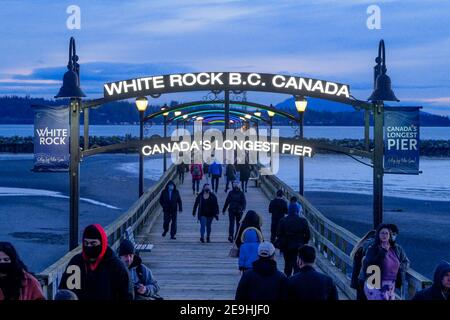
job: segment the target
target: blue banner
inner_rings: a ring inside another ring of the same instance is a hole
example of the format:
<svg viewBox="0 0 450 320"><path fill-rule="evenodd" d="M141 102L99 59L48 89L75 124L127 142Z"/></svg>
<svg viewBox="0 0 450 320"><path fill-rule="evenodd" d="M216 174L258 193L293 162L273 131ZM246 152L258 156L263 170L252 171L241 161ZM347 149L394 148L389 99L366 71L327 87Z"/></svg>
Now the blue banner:
<svg viewBox="0 0 450 320"><path fill-rule="evenodd" d="M44 172L53 172L68 171L70 160L70 140L69 109L67 106L63 107L43 106L32 106L35 112L34 123L34 167L33 171Z"/></svg>
<svg viewBox="0 0 450 320"><path fill-rule="evenodd" d="M419 109L422 107L384 107L384 172L389 174L419 174L419 150L420 136Z"/></svg>

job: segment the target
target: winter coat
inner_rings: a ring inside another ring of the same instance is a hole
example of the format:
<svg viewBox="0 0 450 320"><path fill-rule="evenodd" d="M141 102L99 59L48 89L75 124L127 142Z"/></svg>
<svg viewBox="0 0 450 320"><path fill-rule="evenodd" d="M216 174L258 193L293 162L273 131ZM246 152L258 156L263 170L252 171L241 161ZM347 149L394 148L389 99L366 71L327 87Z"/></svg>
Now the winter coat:
<svg viewBox="0 0 450 320"><path fill-rule="evenodd" d="M203 176L202 164L192 164L190 168L190 172L193 180L202 180ZM198 167L199 174L194 174L194 167Z"/></svg>
<svg viewBox="0 0 450 320"><path fill-rule="evenodd" d="M233 190L229 191L223 207L223 212L225 212L228 208L230 212L242 212L245 210L246 206L246 198L244 193L240 190L231 189Z"/></svg>
<svg viewBox="0 0 450 320"><path fill-rule="evenodd" d="M203 195L204 191L200 192L196 198L193 208L193 216L198 215L198 219L200 220L201 216L210 217L215 217L219 215L219 208L217 200L217 197L211 192L210 191L209 198L204 200Z"/></svg>
<svg viewBox="0 0 450 320"><path fill-rule="evenodd" d="M229 163L226 167L226 176L229 181L234 181L236 178L237 173L235 168L234 165L230 164Z"/></svg>
<svg viewBox="0 0 450 320"><path fill-rule="evenodd" d="M22 288L20 289L20 293L18 299L19 300L45 300L45 298L39 282L34 276L29 273L25 271L24 272L24 278L22 282ZM0 301L4 300L6 298L5 297L0 287Z"/></svg>
<svg viewBox="0 0 450 320"><path fill-rule="evenodd" d="M244 272L239 282L236 293L235 300L242 301L252 301L285 300L287 296L288 279L284 273L278 271L276 261L268 258L260 258L253 263L253 268Z"/></svg>
<svg viewBox="0 0 450 320"><path fill-rule="evenodd" d="M270 202L268 211L272 214L272 221L278 221L285 216L288 212L288 208L286 200L285 200L281 198L275 198Z"/></svg>
<svg viewBox="0 0 450 320"><path fill-rule="evenodd" d="M221 177L222 175L222 165L214 161L209 167L209 172L211 175Z"/></svg>
<svg viewBox="0 0 450 320"><path fill-rule="evenodd" d="M310 239L310 232L308 223L306 219L301 217L295 214L290 214L280 220L277 232L276 246L283 252L291 251L296 250L301 246L308 243Z"/></svg>
<svg viewBox="0 0 450 320"><path fill-rule="evenodd" d="M132 263L129 268L130 275L134 288L135 296L142 295L137 291L140 283L146 287L146 293L143 295L146 297L150 297L154 296L159 292L160 288L157 282L153 277L151 270L143 264L142 265L142 260L139 256L135 255Z"/></svg>
<svg viewBox="0 0 450 320"><path fill-rule="evenodd" d="M249 228L244 231L243 235L244 241L240 248L239 255L239 270L251 269L253 262L258 259L258 248L261 240L258 235L254 228Z"/></svg>
<svg viewBox="0 0 450 320"><path fill-rule="evenodd" d="M240 167L240 181L245 181L249 180L251 173L251 169L250 165L246 164L242 164Z"/></svg>
<svg viewBox="0 0 450 320"><path fill-rule="evenodd" d="M304 266L300 271L289 278L288 287L288 300L307 300L330 301L338 300L338 295L336 286L333 281L329 276L318 272L311 266Z"/></svg>
<svg viewBox="0 0 450 320"><path fill-rule="evenodd" d="M88 267L83 257L82 253L75 255L69 262L67 267L74 266L78 266L80 271L81 279L81 289L69 289L67 286L67 280L74 275L66 270L63 275L58 289L67 289L73 291L77 296L79 300L133 300L134 295L132 286L127 268L110 247L107 247L105 254L96 268L92 270Z"/></svg>
<svg viewBox="0 0 450 320"><path fill-rule="evenodd" d="M384 260L387 250L382 248L374 242L368 249L362 263L362 266L359 277L359 280L364 282L367 278L366 269L371 265L377 265L383 274L383 264ZM406 255L402 247L395 243L391 248L392 248L400 263L400 267L399 271L397 275L396 284L396 288L400 288L404 281L407 269L409 268L409 260Z"/></svg>
<svg viewBox="0 0 450 320"><path fill-rule="evenodd" d="M356 252L353 259L353 263L351 279L351 288L356 289L358 289L360 280L359 277L361 271L363 259L365 256L369 247L374 243L374 239L372 238L368 238L363 244Z"/></svg>
<svg viewBox="0 0 450 320"><path fill-rule="evenodd" d="M175 184L172 185L174 185L174 189L172 191L170 199L169 196L169 192L168 188L169 184L167 184L165 188L161 193L160 195L159 202L165 213L175 213L178 211L182 211L182 202L181 197L178 190L177 189Z"/></svg>
<svg viewBox="0 0 450 320"><path fill-rule="evenodd" d="M450 301L450 297L448 292L446 296L443 291L444 289L442 285L442 281L446 273L450 273L450 265L448 262L442 261L436 268L434 273L433 282L432 286L426 289L420 291L416 293L412 300L426 300L428 301L433 300Z"/></svg>

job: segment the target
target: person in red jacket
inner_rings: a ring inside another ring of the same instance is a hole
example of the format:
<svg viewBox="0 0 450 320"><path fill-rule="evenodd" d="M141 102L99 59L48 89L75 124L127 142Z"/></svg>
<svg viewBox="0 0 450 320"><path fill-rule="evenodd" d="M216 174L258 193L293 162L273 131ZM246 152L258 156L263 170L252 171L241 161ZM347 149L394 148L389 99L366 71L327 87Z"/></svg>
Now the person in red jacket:
<svg viewBox="0 0 450 320"><path fill-rule="evenodd" d="M200 182L201 181L203 177L203 173L202 166L201 164L192 164L190 168L190 172L192 176L192 185L193 193L194 195L198 195Z"/></svg>
<svg viewBox="0 0 450 320"><path fill-rule="evenodd" d="M8 242L0 242L0 301L5 300L44 300L45 298L38 280L28 272L26 267L21 260L12 244Z"/></svg>

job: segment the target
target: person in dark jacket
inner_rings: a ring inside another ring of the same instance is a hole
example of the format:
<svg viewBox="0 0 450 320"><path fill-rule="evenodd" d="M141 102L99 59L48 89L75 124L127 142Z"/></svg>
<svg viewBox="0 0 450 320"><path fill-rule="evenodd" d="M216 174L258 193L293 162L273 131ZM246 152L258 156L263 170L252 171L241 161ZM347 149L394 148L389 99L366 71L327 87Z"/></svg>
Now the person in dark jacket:
<svg viewBox="0 0 450 320"><path fill-rule="evenodd" d="M228 192L229 186L229 184L236 180L237 173L234 165L232 164L228 164L227 163L225 177L226 175L226 181L225 192Z"/></svg>
<svg viewBox="0 0 450 320"><path fill-rule="evenodd" d="M224 216L228 207L229 222L228 237L228 241L232 243L235 238L235 225L236 227L236 232L239 228L239 224L246 206L246 199L245 195L239 188L239 183L235 180L232 185L232 190L228 194L224 204L222 212L223 212Z"/></svg>
<svg viewBox="0 0 450 320"><path fill-rule="evenodd" d="M369 247L373 244L375 235L376 235L376 230L370 230L356 243L350 255L353 262L352 273L350 287L356 290L356 300L363 301L367 300L364 291L364 282L359 279L359 275L362 267L362 262L365 255Z"/></svg>
<svg viewBox="0 0 450 320"><path fill-rule="evenodd" d="M196 198L193 208L193 216L197 215L201 225L200 228L200 240L203 244L205 241L204 234L205 236L205 228L206 230L206 240L209 244L210 240L212 222L214 218L218 221L219 212L219 208L217 198L211 191L209 184L204 184L203 188L199 195Z"/></svg>
<svg viewBox="0 0 450 320"><path fill-rule="evenodd" d="M217 193L218 191L218 187L220 178L222 175L222 165L215 160L214 160L212 164L209 167L209 172L211 175L211 184L213 192Z"/></svg>
<svg viewBox="0 0 450 320"><path fill-rule="evenodd" d="M170 229L171 239L176 239L175 235L177 231L177 213L182 211L182 202L181 197L173 181L169 181L166 185L164 190L160 194L159 202L163 210L164 217L163 222L163 231L162 236L165 237L169 229L170 224Z"/></svg>
<svg viewBox="0 0 450 320"><path fill-rule="evenodd" d="M258 248L258 260L253 262L253 268L244 272L240 280L236 291L235 300L240 301L264 301L285 300L287 292L288 280L286 276L282 272L278 271L276 262L274 258L275 254L275 247L269 242L262 242Z"/></svg>
<svg viewBox="0 0 450 320"><path fill-rule="evenodd" d="M240 175L241 187L243 192L247 192L247 185L250 178L251 173L251 169L250 165L245 163L240 165Z"/></svg>
<svg viewBox="0 0 450 320"><path fill-rule="evenodd" d="M409 266L409 261L402 247L397 244L392 240L390 227L385 224L381 224L377 229L377 233L374 242L368 250L364 258L359 278L362 281L366 282L368 275L372 273L368 269L369 266L378 266L381 272L380 288L372 287L365 284L363 289L368 300L395 300L395 288L400 288L405 278L406 272Z"/></svg>
<svg viewBox="0 0 450 320"><path fill-rule="evenodd" d="M283 197L283 191L278 189L277 193L277 197L270 202L268 211L271 213L271 242L274 243L276 238L276 234L279 222L288 212L288 208L286 200Z"/></svg>
<svg viewBox="0 0 450 320"><path fill-rule="evenodd" d="M288 300L295 300L335 301L338 300L338 295L336 286L333 281L332 278L324 274L318 272L314 269L314 265L316 257L316 253L313 247L308 245L304 245L298 249L298 262L299 272L290 277L288 281Z"/></svg>
<svg viewBox="0 0 450 320"><path fill-rule="evenodd" d="M277 232L276 246L277 246L283 254L285 262L284 273L289 277L293 272L295 273L299 271L296 261L297 261L297 254L299 247L300 247L308 243L310 239L310 232L308 223L306 219L298 216L297 214L298 208L296 204L289 204L288 215L280 220Z"/></svg>
<svg viewBox="0 0 450 320"><path fill-rule="evenodd" d="M433 300L450 302L450 263L443 261L436 267L434 274L432 286L426 289L420 291L416 293L412 300L419 301L424 300L429 301Z"/></svg>
<svg viewBox="0 0 450 320"><path fill-rule="evenodd" d="M129 271L132 283L134 288L135 300L146 300L161 299L158 294L160 288L150 269L142 263L142 259L137 255L135 253L135 248L133 243L129 240L123 240L120 244L118 251L119 256L122 261L127 267Z"/></svg>
<svg viewBox="0 0 450 320"><path fill-rule="evenodd" d="M261 229L262 223L262 219L260 215L256 212L253 210L248 210L241 222L236 235L235 244L239 249L243 242L243 233L249 228L256 228L259 232L257 234L262 235ZM264 241L264 238L259 238L260 242Z"/></svg>
<svg viewBox="0 0 450 320"><path fill-rule="evenodd" d="M186 170L186 165L182 162L183 163L178 164L176 170L177 168L177 172L178 180L182 185L184 182L184 178Z"/></svg>
<svg viewBox="0 0 450 320"><path fill-rule="evenodd" d="M74 256L69 262L65 271L62 276L59 289L67 289L72 291L77 295L79 300L133 300L134 297L132 284L126 267L109 246L106 234L103 228L98 224L94 224L86 227L83 233L82 242L82 252Z"/></svg>

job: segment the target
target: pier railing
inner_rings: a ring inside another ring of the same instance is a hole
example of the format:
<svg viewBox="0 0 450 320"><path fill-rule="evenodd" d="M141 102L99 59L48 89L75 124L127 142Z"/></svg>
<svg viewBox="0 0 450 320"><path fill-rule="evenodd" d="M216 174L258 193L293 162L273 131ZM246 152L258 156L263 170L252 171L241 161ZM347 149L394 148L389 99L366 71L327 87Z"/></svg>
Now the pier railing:
<svg viewBox="0 0 450 320"><path fill-rule="evenodd" d="M307 200L274 175L260 175L260 185L264 193L270 198L274 196L277 190L282 189L285 193L286 197L296 196L303 205L304 215L310 225L312 241L319 253L317 263L319 267L332 277L341 290L350 298L355 299L355 290L350 287L350 281L353 263L350 254L354 246L359 239L357 236L329 220ZM405 281L401 289L398 293L398 297L402 299L411 299L414 295L416 291L426 288L433 283L427 278L410 268L407 272Z"/></svg>
<svg viewBox="0 0 450 320"><path fill-rule="evenodd" d="M169 180L174 179L176 172L176 166L172 165L153 186L149 189L123 214L105 228L105 231L108 237L108 244L115 250L123 238L125 231L129 226L135 234L139 233L144 226L150 227L156 219L160 210L159 199L159 194ZM58 288L61 277L67 265L73 256L81 252L81 246L78 246L77 248L69 252L53 264L37 275L37 277L41 283L45 296L52 300Z"/></svg>

